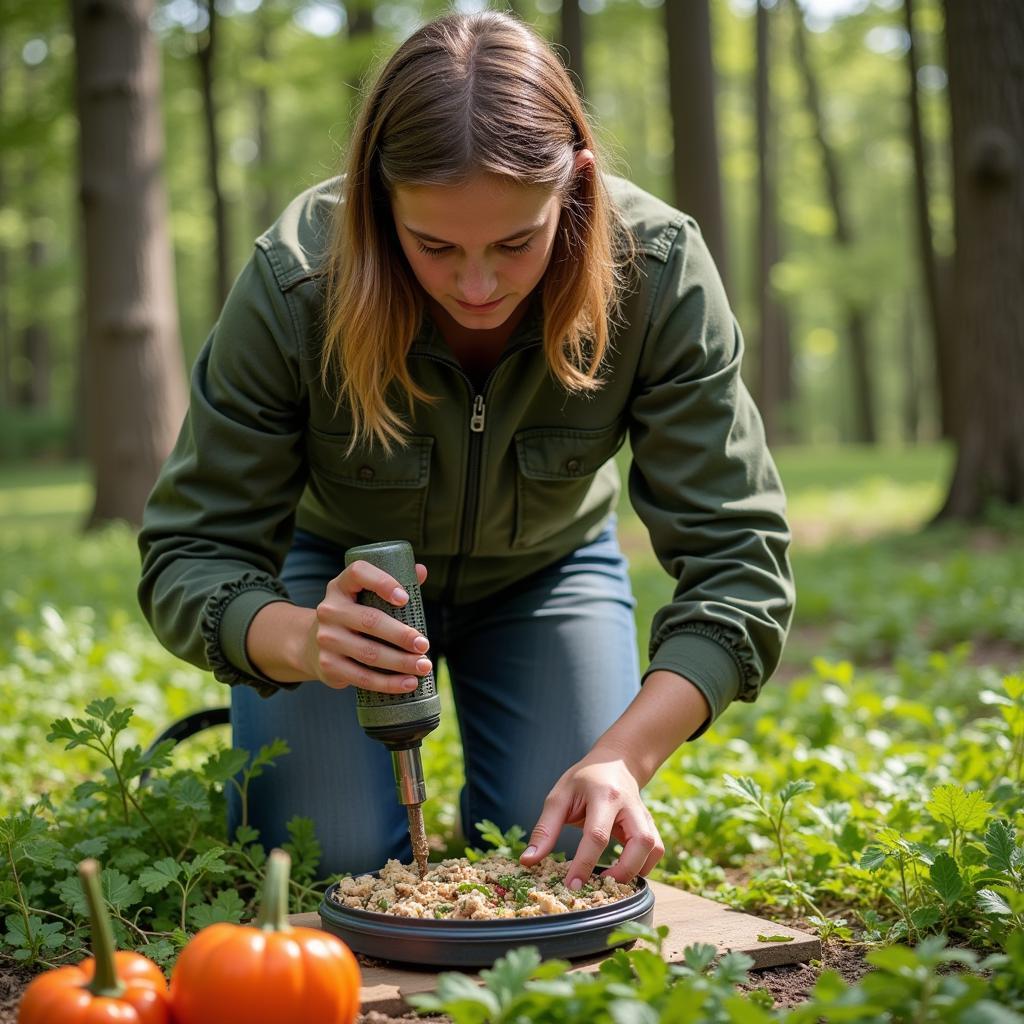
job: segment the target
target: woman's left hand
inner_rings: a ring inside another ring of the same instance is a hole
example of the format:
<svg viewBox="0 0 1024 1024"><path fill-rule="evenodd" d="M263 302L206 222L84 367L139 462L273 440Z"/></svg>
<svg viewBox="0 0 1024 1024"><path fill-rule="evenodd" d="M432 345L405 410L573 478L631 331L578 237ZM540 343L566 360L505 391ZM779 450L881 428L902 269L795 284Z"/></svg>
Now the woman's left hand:
<svg viewBox="0 0 1024 1024"><path fill-rule="evenodd" d="M583 836L566 877L566 886L578 890L587 881L606 848L613 839L623 844L622 854L604 874L624 883L639 875L647 875L664 854L665 850L653 818L641 799L639 784L620 754L596 748L566 771L548 795L542 813L531 834L530 845L519 860L526 866L533 866L552 850L564 824L582 826Z"/></svg>

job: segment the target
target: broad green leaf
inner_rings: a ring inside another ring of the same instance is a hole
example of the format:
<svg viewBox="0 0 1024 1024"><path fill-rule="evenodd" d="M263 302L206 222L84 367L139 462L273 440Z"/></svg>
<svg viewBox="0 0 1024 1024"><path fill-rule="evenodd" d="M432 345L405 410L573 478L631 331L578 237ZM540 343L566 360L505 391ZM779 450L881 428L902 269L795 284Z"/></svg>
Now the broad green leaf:
<svg viewBox="0 0 1024 1024"><path fill-rule="evenodd" d="M739 996L730 996L725 999L723 1004L729 1015L729 1024L770 1024L775 1018L764 1010L747 999Z"/></svg>
<svg viewBox="0 0 1024 1024"><path fill-rule="evenodd" d="M650 943L659 948L668 933L668 926L661 926L657 929L641 922L632 921L626 922L610 934L606 940L609 945L625 942L634 939L639 939Z"/></svg>
<svg viewBox="0 0 1024 1024"><path fill-rule="evenodd" d="M943 784L934 788L925 808L934 818L952 828L967 831L979 829L984 826L992 807L981 791L966 792L962 786L955 784Z"/></svg>
<svg viewBox="0 0 1024 1024"><path fill-rule="evenodd" d="M170 795L178 809L185 811L204 812L209 808L209 800L206 790L196 775L189 773L180 775L174 779L170 787Z"/></svg>
<svg viewBox="0 0 1024 1024"><path fill-rule="evenodd" d="M930 877L933 885L945 904L950 907L962 894L964 890L964 884L955 861L947 853L940 853L936 858L930 869Z"/></svg>
<svg viewBox="0 0 1024 1024"><path fill-rule="evenodd" d="M243 770L248 761L248 751L230 748L219 751L208 759L203 767L203 774L209 781L223 783L232 778Z"/></svg>
<svg viewBox="0 0 1024 1024"><path fill-rule="evenodd" d="M143 900L144 894L142 886L117 869L108 866L102 870L100 877L101 889L108 904L119 912L136 905ZM77 917L88 918L88 909L83 891L77 875L72 875L60 881L55 888L64 903Z"/></svg>
<svg viewBox="0 0 1024 1024"><path fill-rule="evenodd" d="M528 946L512 950L503 957L496 960L492 968L480 972L480 976L487 986L496 996L500 1005L504 1008L517 996L523 992L525 983L542 961L537 948Z"/></svg>
<svg viewBox="0 0 1024 1024"><path fill-rule="evenodd" d="M728 952L720 958L713 972L714 977L721 982L733 985L746 983L748 979L748 971L754 964L754 960L746 954L738 952Z"/></svg>
<svg viewBox="0 0 1024 1024"><path fill-rule="evenodd" d="M211 924L221 922L240 923L245 909L245 903L234 889L225 889L218 893L212 902L200 904L190 908L188 914L190 921L197 930L204 928Z"/></svg>
<svg viewBox="0 0 1024 1024"><path fill-rule="evenodd" d="M79 842L73 847L74 852L78 854L83 858L99 858L105 853L108 847L108 839L104 836L93 836Z"/></svg>
<svg viewBox="0 0 1024 1024"><path fill-rule="evenodd" d="M942 912L939 906L934 904L930 904L925 906L915 908L911 913L911 918L915 927L920 931L926 931L930 929L939 922L942 916Z"/></svg>
<svg viewBox="0 0 1024 1024"><path fill-rule="evenodd" d="M228 866L221 856L222 848L216 847L200 853L184 866L184 871L187 878L191 879L203 872L214 875L222 874L228 871Z"/></svg>
<svg viewBox="0 0 1024 1024"><path fill-rule="evenodd" d="M976 894L976 899L980 912L1003 916L1012 913L1009 904L1003 896L990 889L980 889Z"/></svg>
<svg viewBox="0 0 1024 1024"><path fill-rule="evenodd" d="M885 850L876 846L870 846L866 848L861 856L859 863L861 867L867 870L872 871L876 870L882 866L888 858L890 854Z"/></svg>
<svg viewBox="0 0 1024 1024"><path fill-rule="evenodd" d="M993 820L989 824L984 837L984 844L989 854L988 866L997 871L1006 872L1011 871L1012 858L1015 846L1015 830L1008 820Z"/></svg>
<svg viewBox="0 0 1024 1024"><path fill-rule="evenodd" d="M142 871L138 879L139 883L147 892L154 893L160 892L179 879L182 872L182 866L172 858L168 857L156 862L150 867Z"/></svg>
<svg viewBox="0 0 1024 1024"><path fill-rule="evenodd" d="M659 1018L658 1012L652 1007L635 999L616 999L609 1003L607 1009L614 1024L658 1024Z"/></svg>
<svg viewBox="0 0 1024 1024"><path fill-rule="evenodd" d="M665 986L669 967L659 954L647 949L636 949L627 954L637 979L640 989L644 996L649 997L663 990Z"/></svg>
<svg viewBox="0 0 1024 1024"><path fill-rule="evenodd" d="M502 1011L497 998L493 992L477 984L464 974L453 972L444 972L438 978L436 993L441 1005L436 1007L461 1022L483 1021L497 1018Z"/></svg>
<svg viewBox="0 0 1024 1024"><path fill-rule="evenodd" d="M235 836L235 842L243 846L258 842L259 836L259 831L251 826L240 826L236 829Z"/></svg>
<svg viewBox="0 0 1024 1024"><path fill-rule="evenodd" d="M889 854L908 854L912 852L910 844L898 831L890 827L884 827L876 834L874 842Z"/></svg>
<svg viewBox="0 0 1024 1024"><path fill-rule="evenodd" d="M894 945L868 953L866 958L869 963L881 970L893 973L899 973L905 970L912 970L917 966L918 960L913 951L903 946Z"/></svg>

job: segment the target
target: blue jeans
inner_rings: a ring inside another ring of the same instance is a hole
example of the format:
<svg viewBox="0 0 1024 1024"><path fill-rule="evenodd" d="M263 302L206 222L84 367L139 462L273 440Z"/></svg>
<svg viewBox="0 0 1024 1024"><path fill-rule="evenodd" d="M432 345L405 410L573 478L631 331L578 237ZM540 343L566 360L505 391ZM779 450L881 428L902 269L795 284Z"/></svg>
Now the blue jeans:
<svg viewBox="0 0 1024 1024"><path fill-rule="evenodd" d="M423 601L435 675L441 658L446 661L461 733L466 779L459 798L462 827L472 845L480 842L472 824L487 817L505 829L517 823L529 832L539 815L546 795L564 771L584 755L639 691L639 676L633 599L626 561L618 546L614 516L599 538L481 604L447 605ZM354 687L336 691L313 680L264 700L248 687L233 687L231 712L234 746L252 751L278 737L288 742L291 752L249 784L249 820L268 849L287 840L286 822L295 815L312 818L323 850L322 873L373 871L393 857L409 863L412 859L405 808L397 802L390 754L380 742L368 738L357 723ZM344 551L307 532L297 531L281 575L294 602L314 608L323 597L327 583L344 569ZM556 847L571 856L581 835L579 829L566 827ZM231 835L240 819L240 803L231 787L228 813ZM441 780L426 778L428 800Z"/></svg>

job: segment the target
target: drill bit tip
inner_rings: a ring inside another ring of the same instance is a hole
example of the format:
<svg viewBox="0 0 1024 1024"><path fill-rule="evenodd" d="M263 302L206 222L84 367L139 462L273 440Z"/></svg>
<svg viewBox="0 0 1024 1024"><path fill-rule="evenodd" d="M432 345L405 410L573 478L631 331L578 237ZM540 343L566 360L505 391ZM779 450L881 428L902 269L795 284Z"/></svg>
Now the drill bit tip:
<svg viewBox="0 0 1024 1024"><path fill-rule="evenodd" d="M408 804L407 809L409 824L409 830L414 856L420 877L424 877L427 871L429 850L426 836L421 804Z"/></svg>

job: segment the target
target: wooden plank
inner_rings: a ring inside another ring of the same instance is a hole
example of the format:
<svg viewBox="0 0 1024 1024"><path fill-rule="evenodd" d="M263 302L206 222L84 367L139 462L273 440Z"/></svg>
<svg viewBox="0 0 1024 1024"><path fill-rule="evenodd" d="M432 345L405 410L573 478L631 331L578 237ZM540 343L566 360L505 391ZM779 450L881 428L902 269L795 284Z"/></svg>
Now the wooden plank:
<svg viewBox="0 0 1024 1024"><path fill-rule="evenodd" d="M714 945L719 952L740 951L754 958L754 969L804 962L821 957L820 941L811 934L731 909L719 903L658 882L650 882L655 898L654 925L668 925L669 931L662 951L669 963L681 962L683 949L699 942ZM412 965L362 967L361 1003L364 1012L372 1010L387 1014L401 1013L409 1009L404 997L416 993L434 991L439 971L435 968L417 970ZM289 916L294 925L319 928L321 923L316 913ZM606 955L575 961L572 971L596 970ZM764 943L757 941L757 934L792 936L792 941Z"/></svg>

